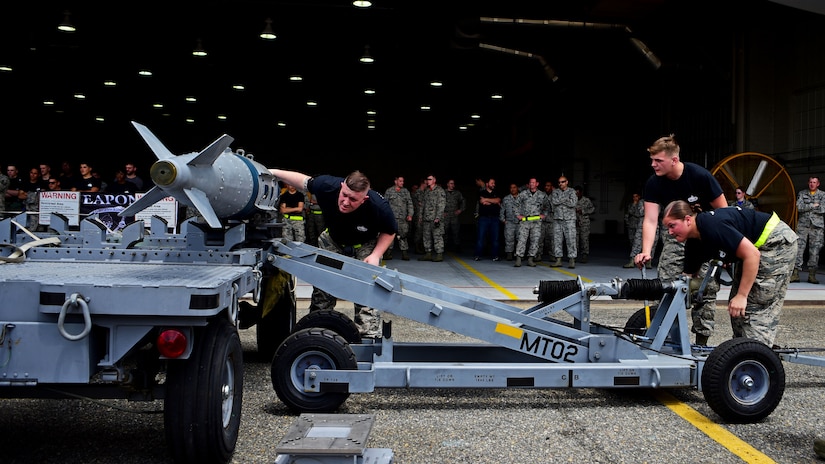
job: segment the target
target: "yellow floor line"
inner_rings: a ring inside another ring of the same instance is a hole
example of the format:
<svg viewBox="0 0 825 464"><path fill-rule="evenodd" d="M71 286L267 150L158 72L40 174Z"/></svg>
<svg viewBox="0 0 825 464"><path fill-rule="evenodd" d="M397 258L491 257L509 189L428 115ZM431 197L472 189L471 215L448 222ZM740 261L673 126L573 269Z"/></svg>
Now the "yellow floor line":
<svg viewBox="0 0 825 464"><path fill-rule="evenodd" d="M454 257L455 261L464 267L469 271L481 279L493 288L497 290L506 295L508 299L515 300L519 299L516 295L509 291L505 288L488 278L483 274L474 269L474 268L462 260L457 257Z"/></svg>
<svg viewBox="0 0 825 464"><path fill-rule="evenodd" d="M747 463L754 464L761 464L776 463L773 459L762 453L723 427L713 422L686 404L678 400L669 393L662 390L654 390L654 395L657 399L675 413L724 447Z"/></svg>

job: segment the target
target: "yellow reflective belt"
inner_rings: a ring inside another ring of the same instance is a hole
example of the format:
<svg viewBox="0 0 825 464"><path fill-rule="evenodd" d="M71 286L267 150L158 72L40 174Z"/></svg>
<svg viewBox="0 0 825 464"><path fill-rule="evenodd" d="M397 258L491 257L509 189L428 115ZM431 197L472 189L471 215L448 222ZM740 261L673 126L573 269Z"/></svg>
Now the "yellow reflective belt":
<svg viewBox="0 0 825 464"><path fill-rule="evenodd" d="M527 219L529 221L533 221L542 219L541 218L540 214L539 216L528 216Z"/></svg>
<svg viewBox="0 0 825 464"><path fill-rule="evenodd" d="M756 248L760 248L767 240L769 236L776 226L780 223L780 219L774 211L769 220L766 224L761 234L758 239L754 244Z"/></svg>
<svg viewBox="0 0 825 464"><path fill-rule="evenodd" d="M311 210L311 213L317 215L323 214L321 210Z"/></svg>
<svg viewBox="0 0 825 464"><path fill-rule="evenodd" d="M302 221L304 218L301 216L297 216L285 215L284 217L288 219L293 220Z"/></svg>

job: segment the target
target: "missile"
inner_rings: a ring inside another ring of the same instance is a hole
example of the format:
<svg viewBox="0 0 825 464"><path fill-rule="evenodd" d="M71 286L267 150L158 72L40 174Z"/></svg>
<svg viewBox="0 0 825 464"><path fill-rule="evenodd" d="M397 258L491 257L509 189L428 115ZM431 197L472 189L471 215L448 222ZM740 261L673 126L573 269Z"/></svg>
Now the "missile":
<svg viewBox="0 0 825 464"><path fill-rule="evenodd" d="M170 195L180 202L197 210L210 227L217 229L223 228L223 220L248 218L258 210L271 211L276 210L280 192L278 181L265 167L248 156L234 152L228 147L235 139L225 134L198 153L173 155L146 126L132 121L134 126L158 159L150 168L150 176L155 186L139 199L120 212L119 216L132 216Z"/></svg>

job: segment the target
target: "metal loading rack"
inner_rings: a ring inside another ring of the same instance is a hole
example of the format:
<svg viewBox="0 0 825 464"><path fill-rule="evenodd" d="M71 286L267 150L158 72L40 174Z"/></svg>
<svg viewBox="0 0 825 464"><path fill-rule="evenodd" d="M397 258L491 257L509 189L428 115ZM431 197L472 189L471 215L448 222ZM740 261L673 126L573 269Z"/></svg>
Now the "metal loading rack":
<svg viewBox="0 0 825 464"><path fill-rule="evenodd" d="M267 262L337 297L479 340L481 343L395 343L387 325L382 340L361 340L341 322L342 315L333 311L316 311L297 323L296 330L280 345L272 364L272 382L278 396L290 409L301 412L326 412L336 410L352 392L370 392L377 388L492 388L525 387L546 388L699 388L715 412L731 422L755 422L769 415L778 404L784 391L784 370L779 355L762 343L743 338L728 340L715 349L690 345L687 309L691 298L687 280L664 283L658 280L612 280L607 283L583 283L580 278L574 281L543 281L535 288L539 303L525 310L470 294L393 270L372 265L301 243L280 241ZM644 309L632 314L626 328L614 329L592 322L589 302L599 295L617 299L658 299L659 305L646 329ZM806 363L818 363L825 358L804 357ZM564 311L572 320L556 318Z"/></svg>

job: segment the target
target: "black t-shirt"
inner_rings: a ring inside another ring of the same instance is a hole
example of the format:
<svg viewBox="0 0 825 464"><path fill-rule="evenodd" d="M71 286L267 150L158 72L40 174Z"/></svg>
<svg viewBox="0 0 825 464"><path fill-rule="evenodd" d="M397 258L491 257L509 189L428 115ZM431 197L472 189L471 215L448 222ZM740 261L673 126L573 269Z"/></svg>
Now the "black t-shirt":
<svg viewBox="0 0 825 464"><path fill-rule="evenodd" d="M294 193L289 192L289 190L285 190L281 195L279 201L280 204L284 204L288 207L298 207L300 202L305 202L305 197L304 193L296 190ZM289 213L290 215L294 215L299 216L304 214L301 211L296 213Z"/></svg>
<svg viewBox="0 0 825 464"><path fill-rule="evenodd" d="M81 176L75 180L74 187L78 191L89 191L94 187L101 188L102 182L100 179L93 176L88 178L84 178Z"/></svg>
<svg viewBox="0 0 825 464"><path fill-rule="evenodd" d="M685 272L692 274L696 272L703 263L711 259L719 259L726 263L738 261L736 252L743 238L747 238L750 242L754 243L758 240L772 214L749 209L744 209L737 207L726 207L707 212L696 214L695 220L701 239L688 239L685 243Z"/></svg>
<svg viewBox="0 0 825 464"><path fill-rule="evenodd" d="M370 189L367 194L368 198L356 209L349 213L341 213L338 207L338 198L344 178L327 175L322 175L310 179L307 185L307 190L314 195L323 213L326 226L332 239L341 246L351 246L365 243L378 237L379 233L397 234L397 223L388 201L376 191Z"/></svg>
<svg viewBox="0 0 825 464"><path fill-rule="evenodd" d="M488 204L490 205L479 204L478 212L480 217L490 217L499 218L501 205L499 204ZM499 198L495 191L489 192L486 187L480 190L479 195L480 198Z"/></svg>
<svg viewBox="0 0 825 464"><path fill-rule="evenodd" d="M700 166L693 163L685 162L683 174L677 180L671 180L663 176L652 175L646 183L643 196L644 201L658 204L663 207L676 200L685 200L692 206L695 212L712 210L711 202L724 193L719 183L710 172Z"/></svg>

